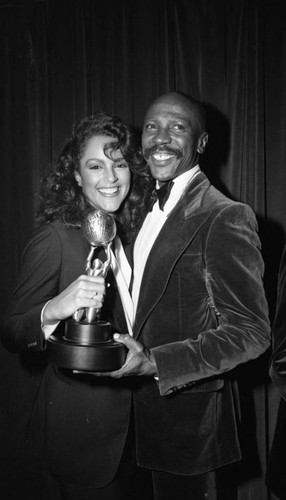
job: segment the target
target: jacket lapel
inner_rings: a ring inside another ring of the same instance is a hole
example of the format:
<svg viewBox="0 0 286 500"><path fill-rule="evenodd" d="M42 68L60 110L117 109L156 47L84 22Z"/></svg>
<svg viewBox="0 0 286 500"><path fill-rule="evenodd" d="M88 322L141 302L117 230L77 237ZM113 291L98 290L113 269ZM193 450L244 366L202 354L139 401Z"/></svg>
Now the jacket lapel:
<svg viewBox="0 0 286 500"><path fill-rule="evenodd" d="M188 246L202 225L211 214L202 208L202 200L203 194L208 188L210 184L206 177L201 173L196 177L191 185L169 216L158 236L152 248L146 263L141 285L134 327L134 337L137 338L141 330L144 323L164 293L170 276L177 261Z"/></svg>

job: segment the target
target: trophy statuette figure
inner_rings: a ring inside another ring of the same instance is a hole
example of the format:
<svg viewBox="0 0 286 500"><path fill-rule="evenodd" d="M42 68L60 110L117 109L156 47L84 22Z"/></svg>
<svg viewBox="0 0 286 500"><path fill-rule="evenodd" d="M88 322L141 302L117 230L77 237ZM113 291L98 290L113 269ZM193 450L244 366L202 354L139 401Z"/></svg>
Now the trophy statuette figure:
<svg viewBox="0 0 286 500"><path fill-rule="evenodd" d="M53 333L47 340L47 353L50 361L63 368L84 371L112 371L120 368L124 363L126 356L126 346L113 340L111 324L100 318L100 311L92 307L79 309L65 323L65 333L63 337ZM111 261L111 244L116 235L116 224L113 216L106 212L96 210L88 214L83 224L82 230L85 237L90 244L90 250L86 262L86 273L90 276L97 276L106 277ZM102 246L104 248L107 259L103 262L99 259L93 259L95 249Z"/></svg>

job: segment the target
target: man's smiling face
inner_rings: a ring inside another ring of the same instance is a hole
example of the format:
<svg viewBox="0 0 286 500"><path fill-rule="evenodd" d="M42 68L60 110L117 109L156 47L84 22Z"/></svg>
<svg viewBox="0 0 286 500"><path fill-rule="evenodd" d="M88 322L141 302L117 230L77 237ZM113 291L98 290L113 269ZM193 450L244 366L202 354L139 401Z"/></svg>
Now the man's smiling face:
<svg viewBox="0 0 286 500"><path fill-rule="evenodd" d="M178 94L170 93L157 99L148 110L144 121L142 137L142 147L144 157L148 163L152 174L154 178L163 183L178 176L196 165L201 146L202 136L207 138L206 134L201 128L196 106L186 99Z"/></svg>

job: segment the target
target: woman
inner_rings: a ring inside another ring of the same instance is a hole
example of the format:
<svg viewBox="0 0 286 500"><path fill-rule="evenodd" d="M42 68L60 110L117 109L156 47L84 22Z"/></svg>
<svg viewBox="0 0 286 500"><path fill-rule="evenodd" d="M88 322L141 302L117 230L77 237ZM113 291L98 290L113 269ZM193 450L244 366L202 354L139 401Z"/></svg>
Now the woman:
<svg viewBox="0 0 286 500"><path fill-rule="evenodd" d="M115 280L110 270L106 278L110 286L105 288L103 277L86 276L85 271L86 258L89 252L89 244L84 238L80 229L84 218L91 210L98 209L114 214L117 224L117 233L125 244L129 242L144 213L143 198L151 183L144 169L136 138L132 131L117 118L99 112L82 120L75 126L71 137L64 146L53 169L43 181L37 218L40 225L24 251L19 282L12 296L3 331L3 345L12 352L45 350L46 340L54 330L61 331L65 320L74 314L78 309L87 307L102 308L102 316L111 323L116 331L126 332L127 328ZM138 485L135 494L131 485L141 480L129 450L128 432L131 402L131 383L94 378L88 375L79 375L48 364L38 389L27 432L28 449L41 463L47 485L46 498L72 500L138 498ZM99 248L98 259L104 254L103 250Z"/></svg>

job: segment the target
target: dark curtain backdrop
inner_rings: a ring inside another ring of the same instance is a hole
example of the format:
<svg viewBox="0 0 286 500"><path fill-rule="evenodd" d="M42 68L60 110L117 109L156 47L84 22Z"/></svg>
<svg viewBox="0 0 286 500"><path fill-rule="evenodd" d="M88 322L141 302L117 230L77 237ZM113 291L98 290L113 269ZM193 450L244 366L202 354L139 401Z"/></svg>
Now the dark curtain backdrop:
<svg viewBox="0 0 286 500"><path fill-rule="evenodd" d="M286 22L283 0L42 0L36 1L0 0L0 77L1 243L1 313L5 312L7 298L17 279L21 252L33 229L36 193L41 175L53 159L64 139L69 135L73 121L97 110L105 110L140 128L145 111L153 97L170 90L179 90L192 95L205 103L208 114L210 140L208 150L203 159L203 168L216 186L233 198L251 204L258 218L266 268L265 284L272 320L275 306L277 273L286 232L286 199L284 192L286 185ZM224 474L230 490L229 500L264 500L275 499L264 485L264 474L275 422L278 396L268 377L268 354L238 371L240 380L243 424L241 437L244 455L243 461ZM5 500L26 497L22 487L22 471L23 413L28 406L30 385L38 373L26 359L0 350L0 372L1 401L0 420L0 490L6 494Z"/></svg>

